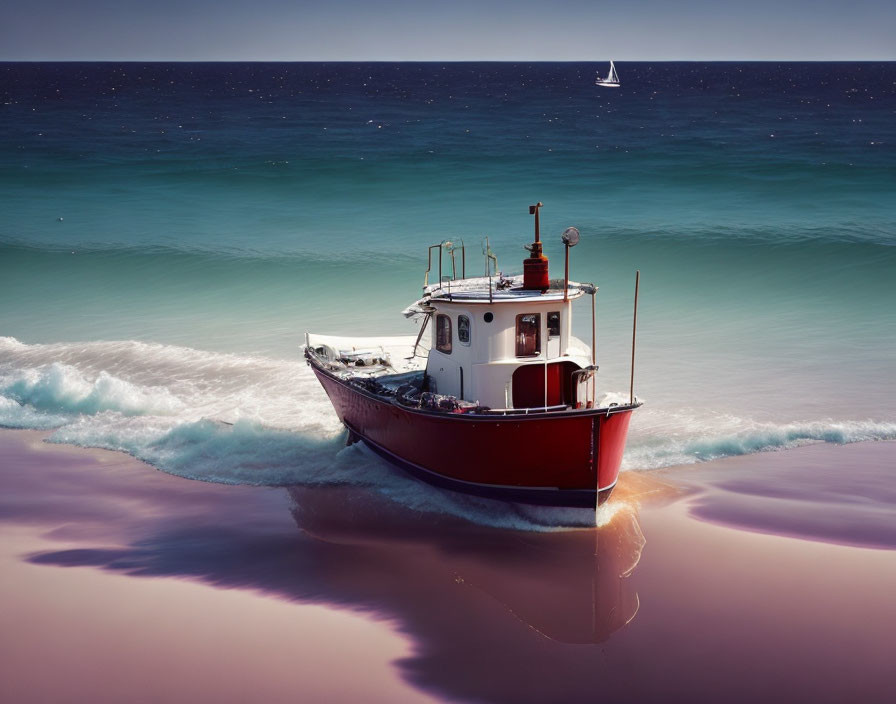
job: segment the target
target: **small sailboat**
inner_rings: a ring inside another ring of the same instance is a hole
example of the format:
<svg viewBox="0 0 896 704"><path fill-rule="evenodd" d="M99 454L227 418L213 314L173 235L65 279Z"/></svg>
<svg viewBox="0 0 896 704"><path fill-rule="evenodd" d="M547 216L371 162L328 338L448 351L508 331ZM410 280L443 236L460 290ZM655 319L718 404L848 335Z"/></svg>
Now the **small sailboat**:
<svg viewBox="0 0 896 704"><path fill-rule="evenodd" d="M599 74L595 81L595 85L606 87L620 87L620 82L615 67L614 63L611 59L609 72L606 78L601 78Z"/></svg>

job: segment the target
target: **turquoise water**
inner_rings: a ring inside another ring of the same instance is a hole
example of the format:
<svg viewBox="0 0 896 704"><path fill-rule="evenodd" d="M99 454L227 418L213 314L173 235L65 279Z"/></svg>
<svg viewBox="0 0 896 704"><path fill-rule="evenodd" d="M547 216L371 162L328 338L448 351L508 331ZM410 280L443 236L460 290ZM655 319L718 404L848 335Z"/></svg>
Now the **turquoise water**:
<svg viewBox="0 0 896 704"><path fill-rule="evenodd" d="M642 271L635 392L647 402L634 421L624 467L635 470L819 441L841 442L896 437L896 119L896 64L619 64L624 87L612 92L593 87L594 65L574 64L1 64L0 165L0 425L53 428L59 441L124 449L170 472L220 481L298 483L357 481L356 465L380 466L357 448L342 451L339 424L300 355L304 331L340 334L415 334L399 312L420 293L428 244L463 237L471 272L483 268L479 242L487 235L504 272L519 272L533 225L526 206L542 200L542 229L554 276L562 274L561 231L574 224L583 235L570 263L573 279L597 282L601 377L604 393L628 393L634 271ZM588 338L590 311L581 307L576 333Z"/></svg>

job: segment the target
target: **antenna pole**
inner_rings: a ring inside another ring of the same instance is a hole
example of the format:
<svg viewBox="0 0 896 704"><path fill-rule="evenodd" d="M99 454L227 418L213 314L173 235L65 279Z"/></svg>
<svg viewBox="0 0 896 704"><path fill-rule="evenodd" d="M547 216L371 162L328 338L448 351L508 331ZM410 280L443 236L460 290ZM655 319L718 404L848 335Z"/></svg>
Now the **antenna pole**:
<svg viewBox="0 0 896 704"><path fill-rule="evenodd" d="M591 348L592 352L592 368L596 367L596 309L595 305L596 291L596 287L594 287L591 294L592 300L592 344ZM596 407L596 369L592 369L592 407Z"/></svg>
<svg viewBox="0 0 896 704"><path fill-rule="evenodd" d="M633 323L632 348L631 374L630 385L630 405L633 405L634 401L633 387L635 358L636 335L638 300L639 284L640 270L636 271L635 290L634 302Z"/></svg>
<svg viewBox="0 0 896 704"><path fill-rule="evenodd" d="M592 286L591 297L592 327L592 334L591 359L592 363L591 378L592 385L591 402L591 408L597 408L596 393L596 309L595 303L596 297L596 287ZM598 512L600 500L600 482L598 460L600 449L600 443L594 439L595 424L600 422L598 418L592 416L592 461L594 466L595 478L595 525L597 524ZM595 546L595 556L597 551Z"/></svg>

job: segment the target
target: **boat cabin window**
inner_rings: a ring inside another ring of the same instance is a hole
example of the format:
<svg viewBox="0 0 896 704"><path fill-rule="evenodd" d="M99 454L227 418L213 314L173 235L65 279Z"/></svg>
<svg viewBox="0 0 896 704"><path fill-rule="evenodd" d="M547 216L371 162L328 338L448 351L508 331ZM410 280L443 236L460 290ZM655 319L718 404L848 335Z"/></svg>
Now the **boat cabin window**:
<svg viewBox="0 0 896 704"><path fill-rule="evenodd" d="M470 325L470 320L468 316L459 314L457 323L458 331L458 338L459 342L465 345L469 345L471 340Z"/></svg>
<svg viewBox="0 0 896 704"><path fill-rule="evenodd" d="M448 354L452 353L452 340L451 319L448 315L438 314L436 320L436 347L438 351Z"/></svg>
<svg viewBox="0 0 896 704"><path fill-rule="evenodd" d="M561 336L560 335L560 312L549 312L547 315L547 333L549 339Z"/></svg>
<svg viewBox="0 0 896 704"><path fill-rule="evenodd" d="M521 357L540 355L540 314L521 314L516 317L516 356Z"/></svg>

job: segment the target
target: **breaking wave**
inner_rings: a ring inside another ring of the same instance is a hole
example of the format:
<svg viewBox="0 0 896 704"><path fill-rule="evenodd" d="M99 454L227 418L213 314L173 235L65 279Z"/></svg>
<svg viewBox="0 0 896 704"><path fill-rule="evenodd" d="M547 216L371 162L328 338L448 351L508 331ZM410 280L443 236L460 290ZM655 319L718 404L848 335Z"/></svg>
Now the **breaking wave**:
<svg viewBox="0 0 896 704"><path fill-rule="evenodd" d="M173 415L184 405L165 387L152 387L142 388L102 371L91 382L75 368L65 364L54 362L46 366L19 370L0 382L0 392L7 398L38 411L61 412L83 414L95 414L107 411L116 411L126 415Z"/></svg>

